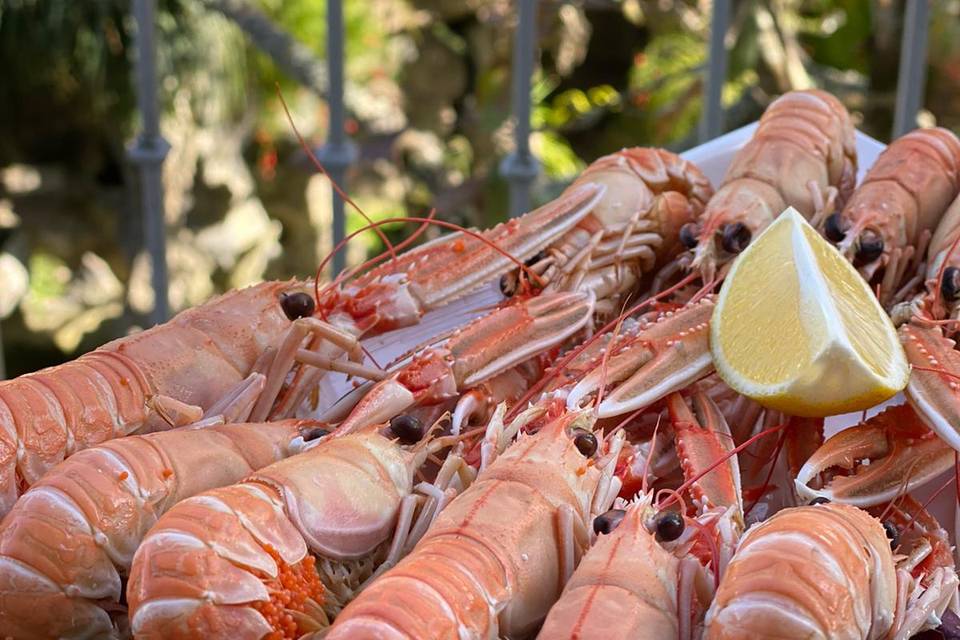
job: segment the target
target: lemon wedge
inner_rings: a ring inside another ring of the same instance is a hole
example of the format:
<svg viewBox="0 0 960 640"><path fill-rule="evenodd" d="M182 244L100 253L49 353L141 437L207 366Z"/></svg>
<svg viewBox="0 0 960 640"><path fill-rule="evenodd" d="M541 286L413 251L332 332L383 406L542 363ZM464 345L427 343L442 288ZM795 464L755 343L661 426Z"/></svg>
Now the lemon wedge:
<svg viewBox="0 0 960 640"><path fill-rule="evenodd" d="M909 366L891 320L855 268L795 210L790 207L739 256L725 279L712 317L710 342L716 369L729 386L765 406L796 416L822 417L866 409L888 399L906 386L909 376Z"/></svg>

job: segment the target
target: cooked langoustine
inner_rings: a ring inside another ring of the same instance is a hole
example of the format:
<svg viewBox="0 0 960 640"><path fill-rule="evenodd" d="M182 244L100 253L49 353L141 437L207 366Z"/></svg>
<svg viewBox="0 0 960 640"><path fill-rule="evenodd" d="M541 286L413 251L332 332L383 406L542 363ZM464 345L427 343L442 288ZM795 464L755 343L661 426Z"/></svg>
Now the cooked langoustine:
<svg viewBox="0 0 960 640"><path fill-rule="evenodd" d="M657 527L657 518L648 495L620 509L614 509L599 517L605 520L600 526L614 529L598 537L569 580L559 600L551 609L538 635L541 640L661 640L668 637L686 640L697 637L697 631L715 590L712 578L696 558L687 554L688 548L661 542L658 528L670 531L667 526ZM671 521L674 531L678 527Z"/></svg>
<svg viewBox="0 0 960 640"><path fill-rule="evenodd" d="M831 437L807 459L794 480L798 493L808 500L821 498L865 508L898 498L901 493L913 491L949 470L954 465L954 450L924 424L913 407L906 404L888 408L855 426L842 430Z"/></svg>
<svg viewBox="0 0 960 640"><path fill-rule="evenodd" d="M182 429L115 440L80 452L51 470L22 497L4 520L0 532L0 628L6 636L18 638L113 638L124 625L123 584L135 552L148 529L169 509L182 499L214 487L232 484L252 472L294 453L294 441L315 425L299 421L283 421L274 423L232 425Z"/></svg>
<svg viewBox="0 0 960 640"><path fill-rule="evenodd" d="M548 247L530 267L547 281L547 291L591 290L600 304L599 314L606 317L616 314L623 298L633 291L643 276L676 255L682 247L680 232L683 226L698 218L713 195L713 189L708 179L695 165L664 149L633 147L602 157L591 163L564 193L562 199L589 184L604 185L606 193L576 228Z"/></svg>
<svg viewBox="0 0 960 640"><path fill-rule="evenodd" d="M705 619L707 640L749 637L876 640L888 637L901 640L938 623L939 618L956 593L957 579L952 570L936 569L923 585L895 561L890 540L879 520L855 507L834 503L785 509L747 532L727 570Z"/></svg>
<svg viewBox="0 0 960 640"><path fill-rule="evenodd" d="M723 575L744 527L738 464L729 431L715 405L699 390L694 390L694 407L707 418L702 428L680 394L670 395L668 403L685 481L678 491L688 492L691 510L687 513L659 509L647 487L648 474L641 483L641 492L630 504L597 517L593 530L603 533L583 559L544 622L539 637L545 640L596 640L677 638L688 640L696 636L716 587L715 580ZM712 450L724 463L715 465L719 458L706 459L703 454ZM711 441L711 446L703 447L703 440ZM715 576L708 576L708 566Z"/></svg>
<svg viewBox="0 0 960 640"><path fill-rule="evenodd" d="M889 304L915 259L923 259L927 243L947 209L960 192L960 139L948 129L933 128L915 130L895 140L883 151L842 210L823 219L822 231L846 257L856 264L868 283L882 272L881 301ZM949 243L939 236L935 246L945 249Z"/></svg>
<svg viewBox="0 0 960 640"><path fill-rule="evenodd" d="M713 190L701 171L672 152L649 148L630 148L598 159L558 198L556 206L580 195L585 188L600 185L604 192L574 226L554 242L544 242L540 252L528 262L543 289L538 295L517 294L519 272L503 279L500 288L513 299L495 311L462 327L371 388L346 420L345 429L391 418L410 407L441 403L466 393L467 403L455 412L454 431L458 430L469 409L485 416L503 398L482 398L471 389L563 343L584 328L594 326L599 319L615 315L624 299L633 294L641 279L679 252L679 229L699 215Z"/></svg>
<svg viewBox="0 0 960 640"><path fill-rule="evenodd" d="M640 501L607 517L623 519L610 534L600 535L571 577L557 603L551 608L538 637L547 640L573 639L578 640L635 640L673 638L689 638L689 633L682 635L680 620L683 616L678 598L681 562L675 555L663 548L646 527L649 516L649 500ZM685 577L689 580L696 575L687 569Z"/></svg>
<svg viewBox="0 0 960 640"><path fill-rule="evenodd" d="M591 411L573 411L552 420L533 435L523 435L500 456L482 470L473 485L446 506L411 553L396 566L376 579L342 611L327 635L327 640L409 638L424 640L460 637L523 637L536 631L588 544L591 518L609 508L619 486L611 475L621 438L611 439L608 451L600 450ZM526 420L541 409L535 406L518 419Z"/></svg>
<svg viewBox="0 0 960 640"><path fill-rule="evenodd" d="M0 383L0 516L10 510L19 495L70 454L117 437L192 423L211 413L223 414L227 421L244 421L265 380L256 372L261 355L276 343L291 324L278 303L282 293L298 288L295 282L270 282L226 294L199 307L185 311L167 323L135 335L116 340L71 362Z"/></svg>
<svg viewBox="0 0 960 640"><path fill-rule="evenodd" d="M353 279L340 277L332 284L318 291L319 301L313 322L350 336L360 343L378 339L382 344L385 335L403 337L388 341L401 343L400 353L437 339L437 333L443 333L475 316L475 309L500 302L502 295L491 297L484 288L565 235L590 213L607 189L602 185L587 182L558 199L520 217L479 232L463 230L446 235L406 252ZM302 405L327 370L338 366L336 358L322 352L319 358L307 352L325 346L321 336L304 350L302 337L292 336L284 345L271 367L271 380L253 411L252 419L288 415ZM385 374L353 367L350 372L377 381ZM296 365L298 374L287 383L284 376ZM314 401L310 409L324 411L328 408ZM425 327L418 327L428 314L432 321ZM354 402L360 394L349 394Z"/></svg>
<svg viewBox="0 0 960 640"><path fill-rule="evenodd" d="M323 627L374 573L393 565L424 530L434 515L470 477L457 454L448 455L433 484L424 482L416 487L428 497L417 515L418 496L415 491L415 475L431 453L449 444L409 425L400 433L409 447L402 446L393 431L379 432L374 427L353 434L328 436L303 453L264 468L239 483L212 490L183 501L166 513L148 533L133 560L127 591L131 628L136 638L211 638L227 631L234 640L295 638Z"/></svg>
<svg viewBox="0 0 960 640"><path fill-rule="evenodd" d="M773 102L766 110L752 139L735 155L722 184L709 202L699 222L685 231L684 239L695 252L692 267L701 271L705 282L712 282L719 267L741 251L787 207L792 206L808 219L814 218L847 201L855 186L857 165L854 129L846 109L834 96L819 90L788 92Z"/></svg>
<svg viewBox="0 0 960 640"><path fill-rule="evenodd" d="M714 307L714 297L707 296L684 305L650 312L624 322L616 336L612 335L605 343L599 343L607 352L604 363L602 353L571 381L566 400L570 408L582 406L596 398L601 387L606 390L596 409L599 417L604 418L625 414L648 406L674 392L685 388L713 371L713 362L709 347L709 323Z"/></svg>

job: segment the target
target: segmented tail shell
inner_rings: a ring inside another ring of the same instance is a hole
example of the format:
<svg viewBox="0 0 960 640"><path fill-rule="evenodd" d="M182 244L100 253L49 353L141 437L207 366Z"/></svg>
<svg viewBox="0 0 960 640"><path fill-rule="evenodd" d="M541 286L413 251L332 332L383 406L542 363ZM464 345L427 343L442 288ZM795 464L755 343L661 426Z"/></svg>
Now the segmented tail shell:
<svg viewBox="0 0 960 640"><path fill-rule="evenodd" d="M855 507L832 503L786 509L748 531L729 566L706 618L706 638L713 640L752 637L827 639L844 638L874 640L887 637L893 623L897 600L897 582L890 543L879 521Z"/></svg>
<svg viewBox="0 0 960 640"><path fill-rule="evenodd" d="M208 638L229 629L231 638L295 638L328 625L327 613L334 613L383 558L384 545L392 538L402 499L411 494L417 457L379 434L366 432L329 438L310 450L259 470L237 485L215 489L180 502L157 522L143 541L133 561L127 592L132 630L138 638ZM367 575L350 576L343 569L352 563L364 566Z"/></svg>
<svg viewBox="0 0 960 640"><path fill-rule="evenodd" d="M233 425L171 431L115 440L80 452L53 469L21 498L4 520L0 535L0 630L20 638L95 637L109 632L113 624L109 610L120 611L122 577L127 574L135 551L150 527L176 502L211 488L230 484L290 454L289 444L299 435L300 424L297 420L273 423Z"/></svg>
<svg viewBox="0 0 960 640"><path fill-rule="evenodd" d="M731 259L730 253L723 243L723 231L729 225L738 225L738 244L743 245L741 235L748 242L759 234L788 207L795 207L807 220L812 217L832 188L836 190L836 207L842 207L853 191L856 182L857 162L854 127L845 108L836 98L823 91L807 90L786 93L771 103L761 118L759 125L750 141L736 153L721 186L708 203L699 223L699 239L692 266L702 272L706 280L712 280L721 264Z"/></svg>

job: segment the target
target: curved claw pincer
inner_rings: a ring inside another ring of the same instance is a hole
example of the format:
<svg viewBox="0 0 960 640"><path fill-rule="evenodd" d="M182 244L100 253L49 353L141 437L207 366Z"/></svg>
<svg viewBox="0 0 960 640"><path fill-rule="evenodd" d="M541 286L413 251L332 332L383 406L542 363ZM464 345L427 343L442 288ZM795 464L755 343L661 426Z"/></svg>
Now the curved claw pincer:
<svg viewBox="0 0 960 640"><path fill-rule="evenodd" d="M637 334L608 347L613 350L604 367L596 367L571 390L567 397L568 408L583 406L587 398L595 394L602 386L607 385L611 391L603 398L598 409L598 416L602 418L617 416L648 406L672 392L681 390L713 370L713 362L709 347L709 322L714 306L712 296L673 312L669 311L662 314L653 322L640 325Z"/></svg>
<svg viewBox="0 0 960 640"><path fill-rule="evenodd" d="M917 413L911 406L905 404L890 408L856 426L837 433L826 441L801 468L795 482L799 495L807 499L819 497L860 507L867 507L891 500L918 487L935 478L950 468L954 461L954 451L924 425ZM827 473L826 481L818 488L811 486L814 480Z"/></svg>

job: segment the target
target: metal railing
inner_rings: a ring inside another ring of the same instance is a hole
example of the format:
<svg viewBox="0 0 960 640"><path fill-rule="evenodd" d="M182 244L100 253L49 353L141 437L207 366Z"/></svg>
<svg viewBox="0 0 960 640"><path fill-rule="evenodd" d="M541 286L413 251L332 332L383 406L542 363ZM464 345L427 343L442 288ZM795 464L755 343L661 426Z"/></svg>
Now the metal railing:
<svg viewBox="0 0 960 640"><path fill-rule="evenodd" d="M142 121L142 131L128 151L128 158L140 168L140 199L142 208L146 249L150 255L152 282L155 300L149 319L155 324L165 321L168 315L168 284L162 178L162 164L170 147L160 133L158 108L154 34L155 28L155 0L132 0L132 7L137 27L137 99Z"/></svg>
<svg viewBox="0 0 960 640"><path fill-rule="evenodd" d="M168 318L166 249L161 168L169 147L160 134L154 40L155 0L130 0L137 27L137 93L142 129L128 153L130 161L140 168L140 200L145 232L145 247L151 259L155 304L149 319L156 324ZM330 116L328 141L317 152L333 178L342 184L348 169L357 159L357 149L344 132L344 33L342 0L328 0L327 77L304 60L303 47L242 0L208 0L210 5L232 19L256 41L271 38L287 46L277 63L316 91L325 87ZM530 92L536 45L537 0L516 0L517 16L512 67L512 107L514 123L514 150L500 163L500 172L509 185L509 213L514 217L529 209L531 188L541 168L530 147ZM925 87L929 0L907 0L898 79L893 135L897 137L915 127ZM727 34L731 17L731 0L713 0L708 59L704 69L704 105L698 131L700 143L724 133L722 91L728 68ZM344 201L333 192L333 244L342 240L345 233ZM335 272L344 267L342 251L333 259ZM0 380L4 376L2 347L0 343Z"/></svg>

